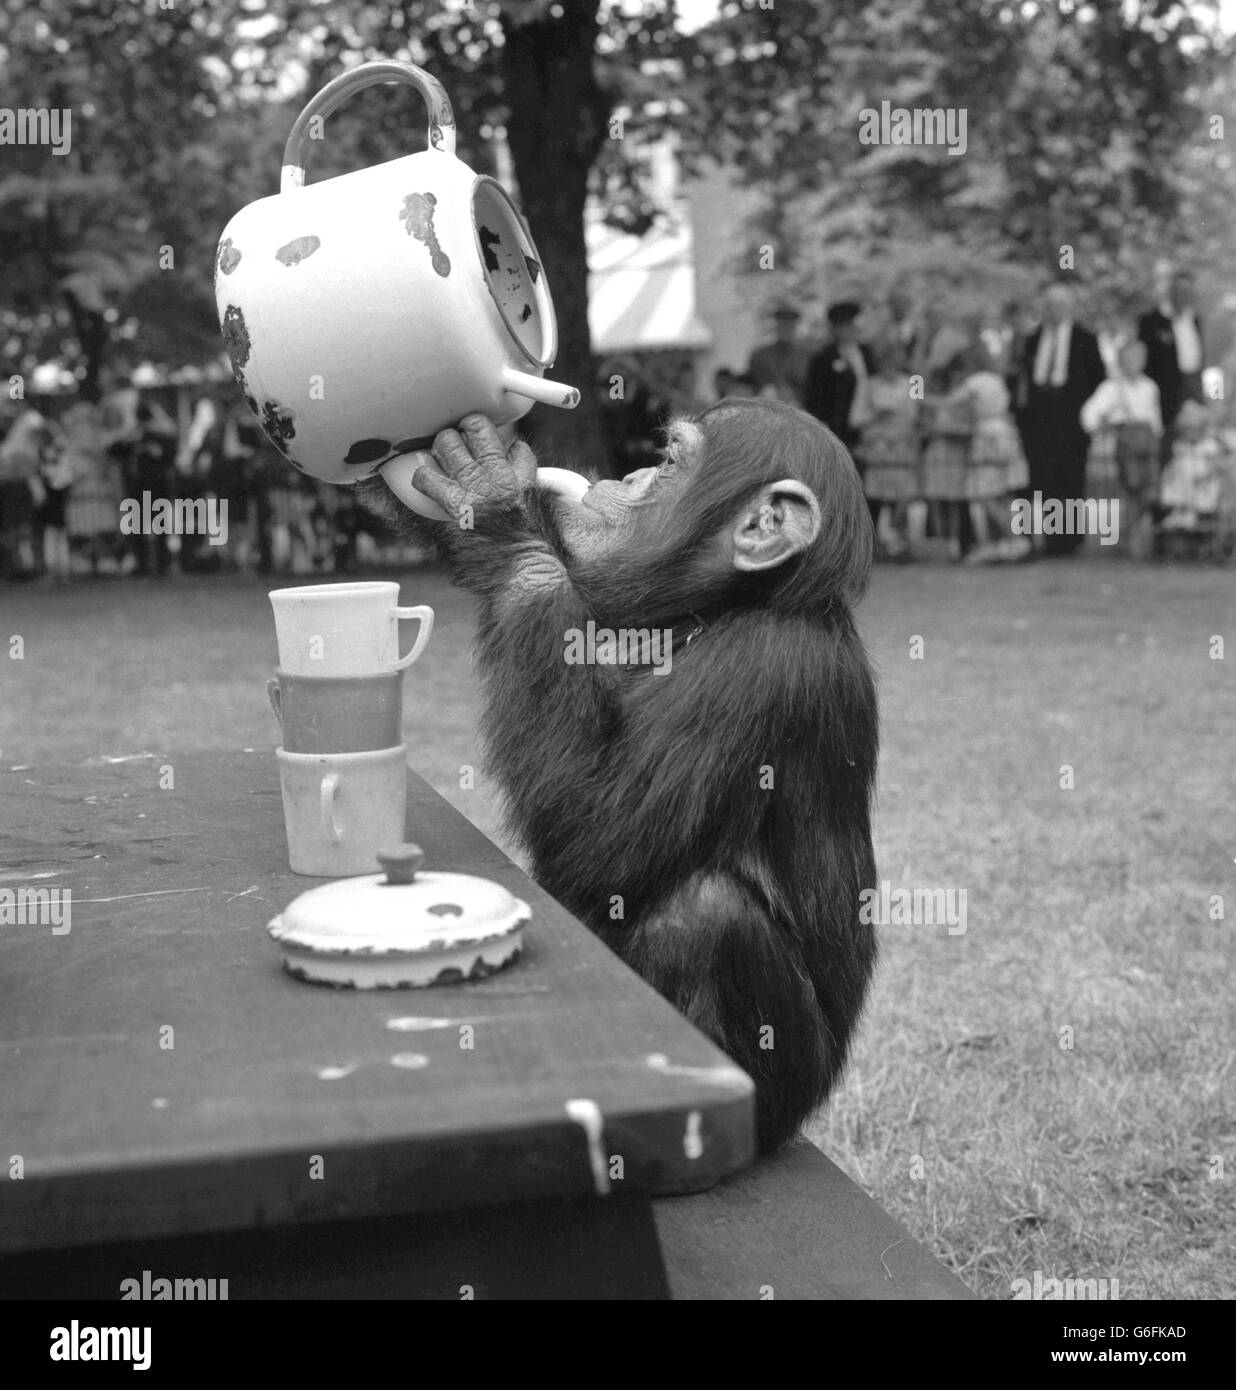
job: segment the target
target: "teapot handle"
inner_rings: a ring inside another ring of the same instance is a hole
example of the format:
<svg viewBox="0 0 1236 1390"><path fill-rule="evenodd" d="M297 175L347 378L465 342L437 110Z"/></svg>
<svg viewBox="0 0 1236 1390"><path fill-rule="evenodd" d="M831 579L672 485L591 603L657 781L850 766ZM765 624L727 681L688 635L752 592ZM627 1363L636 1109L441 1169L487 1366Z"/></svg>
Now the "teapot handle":
<svg viewBox="0 0 1236 1390"><path fill-rule="evenodd" d="M455 149L456 133L452 106L443 85L428 72L414 65L394 60L378 60L359 65L335 78L319 91L303 109L293 125L284 148L280 191L285 192L305 185L310 124L317 118L325 119L356 91L377 84L405 83L417 89L425 100L429 117L428 135L430 148L452 155Z"/></svg>

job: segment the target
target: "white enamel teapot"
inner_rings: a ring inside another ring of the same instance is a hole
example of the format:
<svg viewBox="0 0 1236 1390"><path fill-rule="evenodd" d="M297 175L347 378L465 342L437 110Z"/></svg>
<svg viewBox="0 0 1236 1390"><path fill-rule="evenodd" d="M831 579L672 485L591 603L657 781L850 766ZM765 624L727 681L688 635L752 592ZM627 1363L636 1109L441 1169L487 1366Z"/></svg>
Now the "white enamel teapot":
<svg viewBox="0 0 1236 1390"><path fill-rule="evenodd" d="M572 409L580 400L577 389L543 379L557 352L557 323L550 292L529 230L502 185L471 170L454 155L455 129L450 99L435 77L410 64L385 59L360 65L330 82L307 104L292 127L285 147L280 192L246 206L232 218L222 234L216 258L215 291L221 328L236 379L271 443L301 472L328 482L347 485L380 472L401 501L425 515L441 518L445 513L410 485L418 450L429 448L435 435L473 411L485 414L500 426L513 424L537 402ZM307 141L321 137L322 123L351 93L377 83L406 83L419 91L429 110L428 150L305 186ZM578 499L588 481L564 469L542 469L537 482Z"/></svg>

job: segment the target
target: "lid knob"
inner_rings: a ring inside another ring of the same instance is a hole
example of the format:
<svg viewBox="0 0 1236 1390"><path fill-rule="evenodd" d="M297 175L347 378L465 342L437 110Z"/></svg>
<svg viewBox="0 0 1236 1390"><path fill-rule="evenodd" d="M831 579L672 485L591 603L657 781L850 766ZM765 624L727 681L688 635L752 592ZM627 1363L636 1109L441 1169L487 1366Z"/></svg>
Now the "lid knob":
<svg viewBox="0 0 1236 1390"><path fill-rule="evenodd" d="M396 847L377 853L377 860L386 873L386 885L406 885L414 883L416 872L422 868L425 856L419 845L405 842Z"/></svg>

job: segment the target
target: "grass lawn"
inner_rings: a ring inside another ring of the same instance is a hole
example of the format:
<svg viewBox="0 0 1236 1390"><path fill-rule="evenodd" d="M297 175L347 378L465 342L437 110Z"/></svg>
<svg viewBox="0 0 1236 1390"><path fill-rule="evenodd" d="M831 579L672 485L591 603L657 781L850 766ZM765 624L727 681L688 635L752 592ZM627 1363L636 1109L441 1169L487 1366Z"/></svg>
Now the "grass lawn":
<svg viewBox="0 0 1236 1390"><path fill-rule="evenodd" d="M1236 1017L1230 985L1236 905L1233 751L1236 747L1236 573L1229 569L1147 567L1086 559L988 572L928 565L878 570L860 617L880 679L884 736L876 826L880 874L896 886L965 889L966 933L931 926L882 928L883 960L848 1076L812 1137L981 1295L1006 1299L1016 1277L1118 1278L1121 1298L1236 1297ZM263 685L276 660L267 584L252 576L223 576L173 581L86 581L66 590L0 587L0 759L4 764L205 747L272 746L277 740ZM470 602L430 570L405 577L402 601L431 603L438 625L426 656L408 673L406 723L414 767L488 834L502 839L491 787L460 790L460 767L477 764ZM7 660L11 633L24 637L24 660ZM1227 660L1210 659L1213 634L1227 641ZM1211 920L1211 895L1225 897L1226 919Z"/></svg>

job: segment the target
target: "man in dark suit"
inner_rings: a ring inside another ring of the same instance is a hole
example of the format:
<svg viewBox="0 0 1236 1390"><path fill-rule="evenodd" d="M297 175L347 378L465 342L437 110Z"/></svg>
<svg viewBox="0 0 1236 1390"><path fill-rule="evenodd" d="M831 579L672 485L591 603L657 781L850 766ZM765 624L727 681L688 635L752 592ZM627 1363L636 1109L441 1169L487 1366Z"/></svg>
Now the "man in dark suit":
<svg viewBox="0 0 1236 1390"><path fill-rule="evenodd" d="M853 452L861 431L851 421L856 398L876 366L869 348L859 342L856 323L862 307L856 301L835 302L827 311L831 337L809 362L803 396L803 408L822 422Z"/></svg>
<svg viewBox="0 0 1236 1390"><path fill-rule="evenodd" d="M1195 307L1195 287L1191 273L1181 270L1172 277L1166 301L1140 317L1138 324L1138 337L1146 346L1146 374L1159 388L1165 441L1170 449L1170 432L1185 400L1194 399L1204 404L1201 375L1204 364L1202 324Z"/></svg>
<svg viewBox="0 0 1236 1390"><path fill-rule="evenodd" d="M1095 335L1075 321L1074 294L1068 285L1056 284L1044 293L1041 325L1027 337L1023 358L1024 406L1020 421L1030 474L1030 491L1042 493L1044 503L1054 498L1063 501L1084 496L1088 436L1079 423L1081 407L1107 376ZM1069 555L1081 545L1084 536L1054 535L1043 537L1044 555Z"/></svg>
<svg viewBox="0 0 1236 1390"><path fill-rule="evenodd" d="M746 375L754 379L756 394L767 395L796 406L801 406L805 379L810 359L809 349L797 340L797 327L801 314L792 304L783 303L774 307L771 315L774 328L774 339L751 352Z"/></svg>

